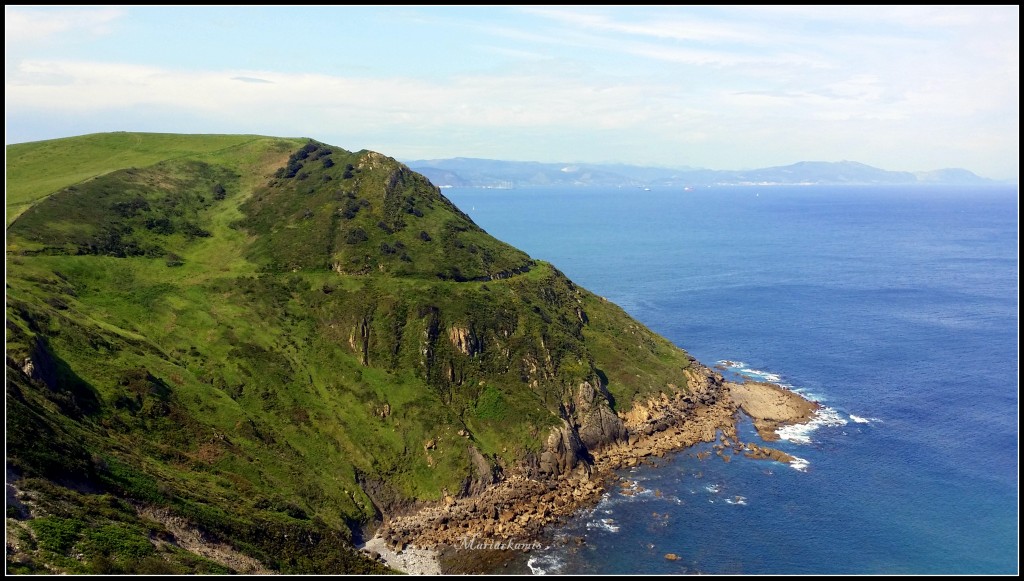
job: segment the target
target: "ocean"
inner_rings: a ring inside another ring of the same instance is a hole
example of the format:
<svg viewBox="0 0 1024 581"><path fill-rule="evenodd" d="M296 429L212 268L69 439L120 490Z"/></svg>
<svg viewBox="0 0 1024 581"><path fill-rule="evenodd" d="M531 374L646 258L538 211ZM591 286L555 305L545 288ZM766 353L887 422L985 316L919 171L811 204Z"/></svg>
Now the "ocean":
<svg viewBox="0 0 1024 581"><path fill-rule="evenodd" d="M632 188L447 189L443 192L489 233L555 265L577 283L623 307L631 315L710 366L721 365L726 375L768 379L787 385L826 406L826 414L809 429L788 430L775 446L803 460L793 465L736 457L730 462L695 457L701 446L622 473L632 488L611 490L598 506L547 532L543 549L519 556L502 572L580 574L1016 574L1019 569L1018 203L1016 186L758 187L644 189ZM742 440L760 442L748 420L739 426Z"/></svg>

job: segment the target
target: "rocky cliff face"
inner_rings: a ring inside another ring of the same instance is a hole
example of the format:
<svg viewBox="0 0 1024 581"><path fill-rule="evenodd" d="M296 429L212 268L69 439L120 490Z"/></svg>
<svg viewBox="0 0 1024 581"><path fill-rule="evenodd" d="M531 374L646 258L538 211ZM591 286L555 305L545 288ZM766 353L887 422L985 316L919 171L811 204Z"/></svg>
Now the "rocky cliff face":
<svg viewBox="0 0 1024 581"><path fill-rule="evenodd" d="M597 377L580 383L570 399L561 406L562 425L552 428L540 457L539 470L542 475L559 476L582 466L588 473L593 461L592 452L605 446L626 440L627 432L620 418L612 411L610 395Z"/></svg>
<svg viewBox="0 0 1024 581"><path fill-rule="evenodd" d="M636 403L628 412L614 414L608 405L609 397L594 381L582 382L564 408L563 424L551 429L538 463L526 461L502 474L491 484L460 498L453 497L415 512L388 519L378 536L394 547L458 546L467 538L523 540L533 538L544 526L597 501L614 477L614 469L638 465L646 458L682 449L700 441L714 441L720 429L724 442L734 443L738 450L748 450L747 456L776 458L768 448L744 448L736 440L733 422L736 408L720 375L694 361L685 376L686 385Z"/></svg>
<svg viewBox="0 0 1024 581"><path fill-rule="evenodd" d="M695 361L684 373L687 389L682 389L674 385L670 386L672 393L663 392L651 399L639 402L630 410L622 415L625 428L633 435L648 435L665 430L671 425L681 422L699 406L711 406L721 399L723 388L723 379L721 375Z"/></svg>
<svg viewBox="0 0 1024 581"><path fill-rule="evenodd" d="M723 380L721 375L693 360L690 367L683 372L684 387L670 384L667 390L650 399L636 402L629 411L617 415L611 408L611 397L599 379L580 383L573 397L563 408L563 425L552 428L540 457L539 472L547 476L559 476L580 468L589 474L594 461L594 454L609 446L635 442L640 438L686 423L698 406L713 406L722 398Z"/></svg>

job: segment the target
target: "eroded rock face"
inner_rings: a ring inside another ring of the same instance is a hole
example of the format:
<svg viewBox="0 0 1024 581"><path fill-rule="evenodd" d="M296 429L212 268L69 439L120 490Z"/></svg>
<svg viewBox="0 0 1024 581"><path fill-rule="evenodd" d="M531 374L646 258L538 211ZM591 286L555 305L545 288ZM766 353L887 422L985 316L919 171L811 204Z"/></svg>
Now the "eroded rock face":
<svg viewBox="0 0 1024 581"><path fill-rule="evenodd" d="M360 363L365 366L369 365L369 351L370 329L369 321L364 317L353 327L349 337L349 344L353 352L359 355Z"/></svg>
<svg viewBox="0 0 1024 581"><path fill-rule="evenodd" d="M470 445L468 448L468 454L471 462L472 472L472 476L467 479L461 492L461 496L474 496L480 494L493 484L497 483L501 478L501 470L500 466L493 464L474 446Z"/></svg>
<svg viewBox="0 0 1024 581"><path fill-rule="evenodd" d="M608 404L610 399L598 381L584 381L562 405L563 424L551 430L539 458L530 454L523 462L500 474L491 469L492 484L484 486L489 461L473 447L469 447L477 489L443 504L427 508L415 514L389 520L379 535L391 546L400 547L414 542L418 546L456 545L466 538L529 539L546 525L583 507L597 503L618 469L635 466L656 457L703 442L721 441L710 450L696 455L702 462L716 456L725 463L739 455L791 463L795 458L779 450L740 441L735 424L738 407L721 375L695 362L685 371L686 387L668 385L664 391L642 402L636 402L630 411L616 417ZM664 558L674 560L670 552Z"/></svg>
<svg viewBox="0 0 1024 581"><path fill-rule="evenodd" d="M449 338L453 346L460 352L468 356L472 357L479 353L482 349L481 341L470 328L454 326L449 330Z"/></svg>
<svg viewBox="0 0 1024 581"><path fill-rule="evenodd" d="M590 412L582 418L579 433L580 439L587 448L593 450L615 442L622 441L627 438L627 431L620 418L606 406L594 406Z"/></svg>
<svg viewBox="0 0 1024 581"><path fill-rule="evenodd" d="M369 151L357 162L357 167L362 170L371 170L383 167L390 163L394 163L393 159L377 152Z"/></svg>
<svg viewBox="0 0 1024 581"><path fill-rule="evenodd" d="M454 545L462 539L476 535L494 539L529 538L547 524L584 506L598 502L615 469L637 465L649 457L680 449L700 441L714 441L717 430L722 429L730 439L735 439L732 421L736 408L723 389L721 377L696 363L687 375L686 389L667 385L667 392L635 405L632 411L620 417L611 410L609 394L596 378L582 382L562 403L562 425L552 428L539 456L531 456L505 473L497 474L492 467L492 484L484 485L489 461L470 445L469 449L474 480L461 497L410 516L388 520L380 535L390 545L399 547L413 542L420 546ZM634 433L630 425L643 431Z"/></svg>
<svg viewBox="0 0 1024 581"><path fill-rule="evenodd" d="M571 399L562 405L563 426L553 430L540 457L540 470L542 474L556 475L564 474L582 465L589 472L589 467L593 462L592 453L606 446L626 441L628 437L628 432L622 421L611 408L611 396L598 378L580 383Z"/></svg>
<svg viewBox="0 0 1024 581"><path fill-rule="evenodd" d="M590 450L596 450L606 445L627 439L627 431L621 420L612 410L610 406L610 396L603 384L598 380L592 381L586 381L580 384L575 395L575 413L578 423L578 434L583 444Z"/></svg>
<svg viewBox="0 0 1024 581"><path fill-rule="evenodd" d="M32 357L26 357L22 363L21 371L27 376L32 379L37 380L39 379L36 370L35 365L31 358Z"/></svg>
<svg viewBox="0 0 1024 581"><path fill-rule="evenodd" d="M586 449L575 428L567 421L563 420L563 426L559 428L554 428L549 436L544 449L540 456L539 470L542 474L554 476L570 472L582 463L586 464L588 456Z"/></svg>
<svg viewBox="0 0 1024 581"><path fill-rule="evenodd" d="M631 437L642 435L650 435L664 430L685 420L697 407L714 405L722 397L723 383L721 375L699 364L693 364L683 372L687 381L685 390L670 384L670 392L664 392L657 396L646 401L635 403L631 409L621 415L624 425Z"/></svg>
<svg viewBox="0 0 1024 581"><path fill-rule="evenodd" d="M34 341L32 348L28 356L21 363L20 367L23 373L31 379L43 383L52 390L57 390L57 377L56 366L46 345L37 337Z"/></svg>

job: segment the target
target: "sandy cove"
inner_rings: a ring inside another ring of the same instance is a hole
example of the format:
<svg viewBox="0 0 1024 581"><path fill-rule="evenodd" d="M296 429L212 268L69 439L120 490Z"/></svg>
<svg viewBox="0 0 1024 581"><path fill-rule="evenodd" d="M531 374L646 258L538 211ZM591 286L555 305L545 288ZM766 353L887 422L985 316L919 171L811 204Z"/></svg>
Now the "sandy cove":
<svg viewBox="0 0 1024 581"><path fill-rule="evenodd" d="M616 469L636 466L649 458L683 450L700 442L720 441L714 446L715 454L727 462L733 454L789 462L795 459L782 451L737 440L736 421L740 409L752 418L760 436L766 441L777 440L776 428L810 420L821 406L777 385L758 382L737 383L723 382L718 374L706 374L714 379L698 386L698 404L678 390L636 405L620 416L629 434L627 439L592 452L593 464L556 477L529 478L524 470L513 469L501 480L477 495L461 498L449 498L408 515L389 518L363 548L378 556L391 567L411 574L468 573L491 571L512 551L527 550L545 526L566 518L581 509L595 505L606 490L617 483ZM698 455L703 461L712 453Z"/></svg>

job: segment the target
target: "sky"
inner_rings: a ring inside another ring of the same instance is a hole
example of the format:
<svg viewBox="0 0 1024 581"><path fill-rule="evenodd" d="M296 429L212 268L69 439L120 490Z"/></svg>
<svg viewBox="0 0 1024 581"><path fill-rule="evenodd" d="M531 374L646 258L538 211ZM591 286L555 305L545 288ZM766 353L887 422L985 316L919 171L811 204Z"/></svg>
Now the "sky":
<svg viewBox="0 0 1024 581"><path fill-rule="evenodd" d="M371 149L402 160L471 157L508 160L741 169L786 165L800 161L856 161L888 170L918 171L960 166L992 179L1017 179L1019 172L1019 6L674 6L528 6L50 7L5 5L5 139L8 144L108 131L256 134L312 138L350 150Z"/></svg>

